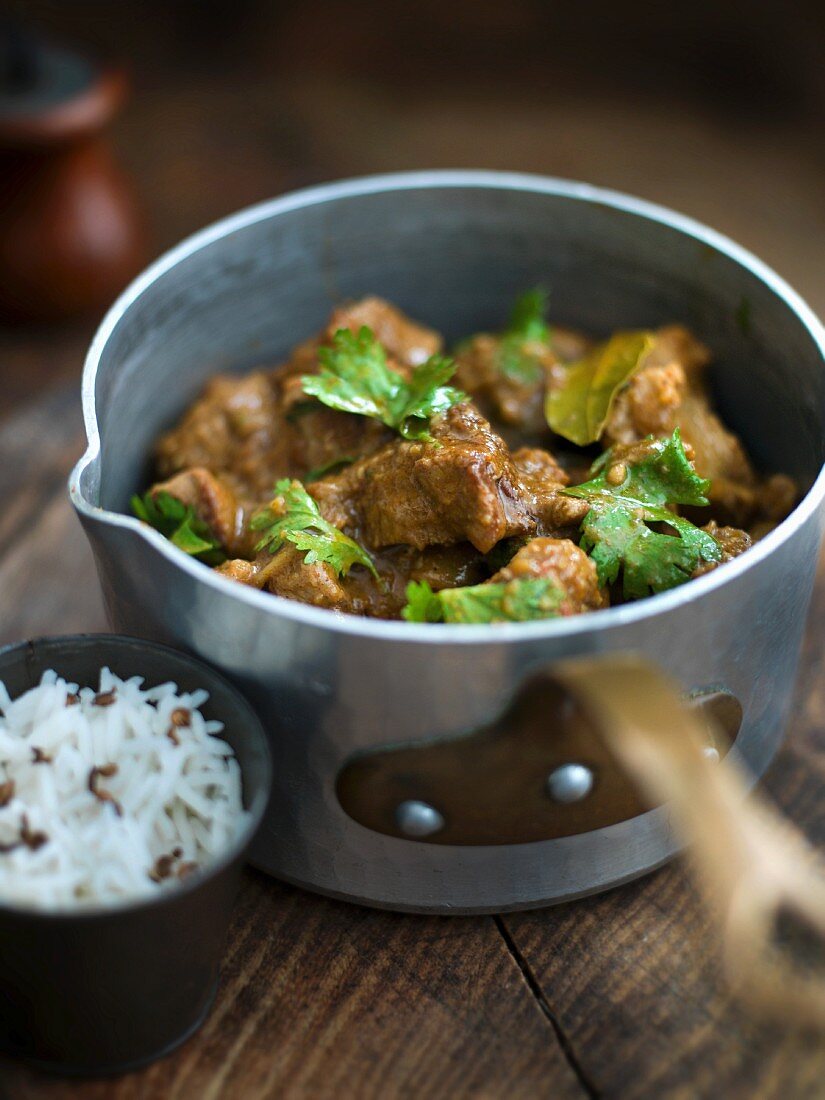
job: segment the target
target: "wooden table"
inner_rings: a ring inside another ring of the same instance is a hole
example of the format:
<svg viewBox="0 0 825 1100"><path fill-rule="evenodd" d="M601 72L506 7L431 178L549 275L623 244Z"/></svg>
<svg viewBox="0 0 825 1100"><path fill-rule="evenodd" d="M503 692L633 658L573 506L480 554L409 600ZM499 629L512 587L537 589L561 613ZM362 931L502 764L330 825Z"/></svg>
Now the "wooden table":
<svg viewBox="0 0 825 1100"><path fill-rule="evenodd" d="M755 1027L732 1005L720 982L715 941L680 862L645 880L594 899L531 914L453 919L391 915L321 899L248 872L236 909L217 1004L204 1029L172 1057L120 1081L72 1083L44 1078L15 1064L0 1065L0 1098L102 1098L439 1097L800 1098L824 1095L825 1055L821 1042ZM825 225L821 130L811 115L762 111L753 127L724 90L716 99L657 70L655 87L625 95L571 66L572 48L537 39L530 5L457 4L465 15L450 21L439 3L418 4L417 27L389 28L386 5L371 3L359 19L348 5L312 4L312 27L288 4L274 32L256 4L238 4L256 18L212 28L210 65L185 53L173 5L156 3L150 21L124 11L121 37L136 57L138 96L115 138L148 204L159 249L230 210L308 181L398 168L466 165L520 169L588 179L676 206L734 235L773 263L822 310L821 247ZM68 330L0 332L0 643L33 635L105 628L91 557L63 494L66 473L83 446L75 383L92 324L83 321ZM788 742L766 779L767 789L816 842L825 843L825 675L825 580L815 598ZM110 46L96 3L34 3L53 26ZM638 76L644 68L628 54L619 67Z"/></svg>
<svg viewBox="0 0 825 1100"><path fill-rule="evenodd" d="M667 1097L821 1097L825 1071L825 1049L820 1042L753 1026L734 1008L719 978L716 944L681 862L639 882L593 899L535 913L471 918L445 918L386 914L319 898L247 871L229 939L217 1004L202 1031L175 1054L143 1071L112 1082L72 1083L44 1078L17 1065L0 1064L0 1096L50 1098L235 1097ZM0 644L43 633L106 629L91 556L65 495L65 473L83 446L78 403L74 390L61 390L0 425ZM821 625L825 611L825 576L816 593L789 740L767 777L767 789L814 840L825 844L825 752L820 728L825 709L825 653Z"/></svg>

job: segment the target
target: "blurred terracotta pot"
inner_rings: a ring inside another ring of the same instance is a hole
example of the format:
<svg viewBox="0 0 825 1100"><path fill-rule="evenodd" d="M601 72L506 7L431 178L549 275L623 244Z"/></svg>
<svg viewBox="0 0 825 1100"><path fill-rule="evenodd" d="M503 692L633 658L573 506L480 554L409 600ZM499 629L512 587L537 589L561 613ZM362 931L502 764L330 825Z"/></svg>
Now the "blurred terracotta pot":
<svg viewBox="0 0 825 1100"><path fill-rule="evenodd" d="M98 71L71 53L40 45L29 68L27 79L17 84L8 81L0 93L0 312L6 319L46 321L70 317L102 308L129 281L146 259L146 238L142 216L127 178L117 165L102 132L124 101L127 80L121 70Z"/></svg>

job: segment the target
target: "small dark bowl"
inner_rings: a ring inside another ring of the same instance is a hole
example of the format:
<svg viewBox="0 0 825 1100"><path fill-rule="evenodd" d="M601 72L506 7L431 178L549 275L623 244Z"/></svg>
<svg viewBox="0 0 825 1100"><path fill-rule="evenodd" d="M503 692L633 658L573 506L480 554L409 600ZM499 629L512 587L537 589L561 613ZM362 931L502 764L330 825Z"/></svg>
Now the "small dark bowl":
<svg viewBox="0 0 825 1100"><path fill-rule="evenodd" d="M0 675L13 699L38 683L42 672L49 668L82 685L95 685L98 672L105 665L122 678L141 674L149 685L172 680L185 692L201 687L211 693L203 715L224 722L226 741L233 747L241 768L244 804L251 816L248 827L221 859L155 898L90 909L46 911L0 904L0 1049L55 1073L106 1074L137 1067L172 1050L196 1030L205 1019L214 998L225 938L243 857L265 812L271 781L271 761L265 733L250 705L232 686L205 664L170 648L122 636L82 635L32 641L0 650Z"/></svg>

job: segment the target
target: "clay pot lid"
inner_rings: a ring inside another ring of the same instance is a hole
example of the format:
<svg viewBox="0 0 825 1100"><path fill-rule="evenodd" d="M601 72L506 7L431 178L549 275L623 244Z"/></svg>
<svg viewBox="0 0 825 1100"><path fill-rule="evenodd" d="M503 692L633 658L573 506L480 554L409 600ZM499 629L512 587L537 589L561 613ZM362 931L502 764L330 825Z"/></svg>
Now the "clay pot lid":
<svg viewBox="0 0 825 1100"><path fill-rule="evenodd" d="M61 46L40 40L13 28L5 37L6 41L0 48L0 141L7 145L49 145L73 139L102 128L116 112L125 97L127 82L123 70L101 67L78 54Z"/></svg>

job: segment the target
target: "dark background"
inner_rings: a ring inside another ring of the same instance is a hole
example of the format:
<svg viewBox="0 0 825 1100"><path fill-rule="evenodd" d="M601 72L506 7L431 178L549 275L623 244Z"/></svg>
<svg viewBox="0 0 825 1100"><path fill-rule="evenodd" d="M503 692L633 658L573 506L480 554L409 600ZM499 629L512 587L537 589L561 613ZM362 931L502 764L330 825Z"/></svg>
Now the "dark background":
<svg viewBox="0 0 825 1100"><path fill-rule="evenodd" d="M5 5L5 13L52 37L99 56L126 62L132 73L133 98L112 129L113 140L143 199L152 227L152 254L233 209L311 182L394 169L464 166L516 169L578 178L628 191L678 208L734 236L780 270L821 311L825 305L822 252L825 233L825 79L822 3L600 3L551 0L469 0L265 2L261 0L28 0ZM46 386L77 377L93 318L50 329L0 331L0 416Z"/></svg>

